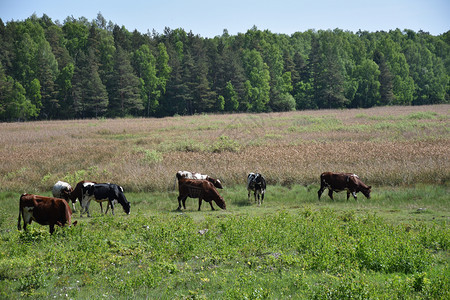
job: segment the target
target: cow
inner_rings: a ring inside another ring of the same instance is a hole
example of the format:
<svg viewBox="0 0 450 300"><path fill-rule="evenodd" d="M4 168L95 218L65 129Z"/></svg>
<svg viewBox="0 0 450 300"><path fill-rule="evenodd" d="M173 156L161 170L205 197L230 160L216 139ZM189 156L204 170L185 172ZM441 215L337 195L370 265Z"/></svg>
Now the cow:
<svg viewBox="0 0 450 300"><path fill-rule="evenodd" d="M127 200L123 192L123 188L119 185L108 183L94 183L87 182L82 185L81 216L85 212L87 212L88 217L90 216L89 207L90 202L92 198L101 205L101 202L108 201L108 206L105 213L106 214L110 206L114 216L114 204L118 202L122 205L123 209L126 214L130 214L130 204Z"/></svg>
<svg viewBox="0 0 450 300"><path fill-rule="evenodd" d="M215 187L211 182L207 180L191 179L184 177L181 174L177 173L177 177L179 186L179 192L178 201L179 205L177 209L181 211L182 204L184 209L186 209L185 202L188 197L193 198L198 198L199 202L198 211L202 210L201 209L202 200L210 203L211 210L215 210L213 206L212 201L214 201L221 209L226 210L226 205L223 198L219 194Z"/></svg>
<svg viewBox="0 0 450 300"><path fill-rule="evenodd" d="M264 177L259 173L254 173L252 172L248 174L247 179L248 201L250 201L250 193L253 191L255 199L255 202L258 202L259 207L264 200L264 198L266 187L266 182Z"/></svg>
<svg viewBox="0 0 450 300"><path fill-rule="evenodd" d="M59 181L53 186L52 191L52 193L53 197L58 198L62 198L66 200L67 201L69 201L69 196L72 192L73 190L69 183L61 181ZM76 206L75 208L76 199L70 199L72 204L72 211L76 213Z"/></svg>
<svg viewBox="0 0 450 300"><path fill-rule="evenodd" d="M321 186L318 191L318 195L319 201L324 189L328 188L328 193L329 197L333 200L333 192L347 191L347 201L351 193L356 201L357 199L356 193L361 192L366 196L366 198L370 199L371 186L368 186L360 180L357 174L351 173L339 173L325 172L320 175L320 180Z"/></svg>
<svg viewBox="0 0 450 300"><path fill-rule="evenodd" d="M178 171L177 173L176 180L178 177L178 175L190 179L196 179L207 180L211 182L215 187L219 189L223 189L223 187L221 181L218 179L213 178L207 175L202 174L198 173L195 173L187 171Z"/></svg>
<svg viewBox="0 0 450 300"><path fill-rule="evenodd" d="M71 203L76 203L77 199L80 203L80 206L83 198L83 193L85 188L92 185L96 184L96 182L92 181L87 181L83 180L83 181L78 182L73 190L69 193L68 194L68 198L73 202ZM101 207L102 213L103 211L101 202L99 202ZM80 212L80 216L82 216L82 212Z"/></svg>
<svg viewBox="0 0 450 300"><path fill-rule="evenodd" d="M50 234L53 234L55 225L62 227L65 225L71 225L71 218L72 212L66 200L59 198L41 196L25 193L20 196L19 206L18 227L19 231L21 228L21 218L24 220L23 229L27 231L27 225L34 221L42 225L49 225ZM77 223L76 221L73 223L74 227Z"/></svg>

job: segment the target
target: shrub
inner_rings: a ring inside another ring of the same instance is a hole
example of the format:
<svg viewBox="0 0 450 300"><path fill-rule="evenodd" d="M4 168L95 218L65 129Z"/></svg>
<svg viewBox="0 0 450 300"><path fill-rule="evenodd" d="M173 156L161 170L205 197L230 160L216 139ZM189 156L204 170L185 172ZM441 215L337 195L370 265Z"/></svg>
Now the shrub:
<svg viewBox="0 0 450 300"><path fill-rule="evenodd" d="M229 152L239 152L240 148L241 148L240 144L236 141L225 135L223 135L218 138L218 140L210 147L210 151L214 153Z"/></svg>

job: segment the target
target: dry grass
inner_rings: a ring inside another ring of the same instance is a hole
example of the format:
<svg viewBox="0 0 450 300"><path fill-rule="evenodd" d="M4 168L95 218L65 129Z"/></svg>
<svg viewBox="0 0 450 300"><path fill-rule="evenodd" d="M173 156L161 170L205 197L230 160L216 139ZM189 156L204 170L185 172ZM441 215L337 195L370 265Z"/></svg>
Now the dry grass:
<svg viewBox="0 0 450 300"><path fill-rule="evenodd" d="M48 191L57 180L66 180L73 184L82 179L113 182L123 185L128 190L138 191L163 190L173 187L175 173L179 170L190 170L204 173L221 178L228 185L245 184L246 174L251 171L258 171L264 174L270 184L308 184L317 183L319 174L326 170L358 173L369 185L408 185L418 183L448 184L450 173L449 156L450 152L449 117L450 105L415 107L389 107L353 110L332 110L261 114L205 115L156 119L134 119L50 121L19 123L2 123L0 131L0 190L35 192Z"/></svg>

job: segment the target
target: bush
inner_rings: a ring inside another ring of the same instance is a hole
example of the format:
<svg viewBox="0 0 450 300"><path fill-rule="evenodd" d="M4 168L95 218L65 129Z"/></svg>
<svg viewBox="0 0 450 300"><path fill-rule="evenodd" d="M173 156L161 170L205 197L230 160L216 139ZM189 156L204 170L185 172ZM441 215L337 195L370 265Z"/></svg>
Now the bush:
<svg viewBox="0 0 450 300"><path fill-rule="evenodd" d="M218 141L217 141L210 147L210 151L214 153L219 153L228 151L231 152L239 152L240 148L240 144L236 141L228 137L228 136L223 135L219 137Z"/></svg>

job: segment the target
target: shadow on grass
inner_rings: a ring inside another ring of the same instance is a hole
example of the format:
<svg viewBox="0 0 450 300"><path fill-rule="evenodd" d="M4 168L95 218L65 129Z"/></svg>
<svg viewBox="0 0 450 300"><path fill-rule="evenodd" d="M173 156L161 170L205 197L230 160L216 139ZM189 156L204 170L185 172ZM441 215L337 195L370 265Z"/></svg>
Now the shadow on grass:
<svg viewBox="0 0 450 300"><path fill-rule="evenodd" d="M241 207L252 206L252 202L249 202L246 198L245 200L241 200L233 201L233 205L235 205L239 207Z"/></svg>

